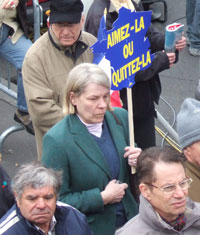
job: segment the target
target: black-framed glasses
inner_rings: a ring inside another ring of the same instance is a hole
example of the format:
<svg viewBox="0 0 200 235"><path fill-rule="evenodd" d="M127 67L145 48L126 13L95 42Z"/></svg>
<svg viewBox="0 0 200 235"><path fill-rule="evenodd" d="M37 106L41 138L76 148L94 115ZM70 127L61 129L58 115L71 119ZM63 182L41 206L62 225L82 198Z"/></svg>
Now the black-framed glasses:
<svg viewBox="0 0 200 235"><path fill-rule="evenodd" d="M190 178L186 178L182 180L182 181L177 184L170 184L160 187L157 186L150 183L144 183L160 190L165 194L172 194L176 191L177 185L183 190L187 190L191 185L191 183L194 181Z"/></svg>

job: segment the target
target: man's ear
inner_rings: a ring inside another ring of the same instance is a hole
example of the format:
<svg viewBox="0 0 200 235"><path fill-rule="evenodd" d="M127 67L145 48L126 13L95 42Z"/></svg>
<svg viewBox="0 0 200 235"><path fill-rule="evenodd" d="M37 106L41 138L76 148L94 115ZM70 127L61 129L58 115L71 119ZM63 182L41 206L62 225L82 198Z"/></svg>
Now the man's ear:
<svg viewBox="0 0 200 235"><path fill-rule="evenodd" d="M19 207L19 203L20 205L19 201L18 194L15 192L14 191L14 195L17 206Z"/></svg>
<svg viewBox="0 0 200 235"><path fill-rule="evenodd" d="M143 196L149 201L150 201L150 191L149 187L145 184L143 183L142 182L139 186L140 191Z"/></svg>
<svg viewBox="0 0 200 235"><path fill-rule="evenodd" d="M85 20L85 15L83 13L81 17L80 23L82 27L83 28Z"/></svg>
<svg viewBox="0 0 200 235"><path fill-rule="evenodd" d="M184 154L188 161L192 162L191 155L190 146L186 147L183 151L183 155Z"/></svg>

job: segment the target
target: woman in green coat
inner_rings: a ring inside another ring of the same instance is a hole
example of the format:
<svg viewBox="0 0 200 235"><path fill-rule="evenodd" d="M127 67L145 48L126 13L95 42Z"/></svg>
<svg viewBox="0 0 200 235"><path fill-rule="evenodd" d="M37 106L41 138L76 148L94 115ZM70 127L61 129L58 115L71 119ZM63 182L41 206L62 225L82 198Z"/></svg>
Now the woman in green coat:
<svg viewBox="0 0 200 235"><path fill-rule="evenodd" d="M126 110L117 108L113 110L110 106L110 80L102 69L96 65L86 63L77 66L70 71L66 84L64 106L65 118L58 123L48 131L43 140L43 148L42 161L45 166L50 167L63 172L63 182L60 193L60 200L73 206L82 212L86 214L90 227L95 235L113 235L116 229L122 226L126 221L130 219L138 213L138 206L130 191L129 184L129 177L130 165L135 165L141 149L137 148L129 147L128 123Z"/></svg>

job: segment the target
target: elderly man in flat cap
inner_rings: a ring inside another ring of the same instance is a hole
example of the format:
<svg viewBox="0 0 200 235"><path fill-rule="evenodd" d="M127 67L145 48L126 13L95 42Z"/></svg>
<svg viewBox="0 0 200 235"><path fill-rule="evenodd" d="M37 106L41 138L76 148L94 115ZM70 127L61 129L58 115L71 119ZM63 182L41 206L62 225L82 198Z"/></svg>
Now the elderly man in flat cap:
<svg viewBox="0 0 200 235"><path fill-rule="evenodd" d="M44 134L55 124L63 118L62 104L63 100L63 88L70 70L76 65L85 62L93 62L93 55L89 47L96 42L96 38L90 34L81 31L84 23L83 8L83 3L79 0L52 0L50 7L50 27L48 32L47 32L35 42L26 55L22 71L24 79L24 86L27 99L28 107L34 127L38 154L38 160L41 160L42 146L42 139Z"/></svg>

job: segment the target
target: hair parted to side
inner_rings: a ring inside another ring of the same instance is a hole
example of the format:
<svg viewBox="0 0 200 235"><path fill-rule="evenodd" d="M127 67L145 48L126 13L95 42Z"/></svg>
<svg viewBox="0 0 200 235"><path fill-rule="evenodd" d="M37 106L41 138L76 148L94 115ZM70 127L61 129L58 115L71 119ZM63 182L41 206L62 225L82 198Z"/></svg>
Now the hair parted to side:
<svg viewBox="0 0 200 235"><path fill-rule="evenodd" d="M185 169L184 163L185 159L184 155L180 153L176 150L170 146L164 146L162 147L151 147L144 150L143 150L138 158L136 171L137 173L137 180L138 184L146 182L151 183L155 182L156 180L155 176L154 175L154 168L155 164L159 162L169 163L178 163L182 164Z"/></svg>
<svg viewBox="0 0 200 235"><path fill-rule="evenodd" d="M74 114L76 111L74 105L71 103L70 98L70 93L74 91L75 95L80 96L84 91L87 86L88 85L92 83L106 87L106 88L110 89L110 80L106 73L104 72L102 68L101 68L95 64L87 63L82 63L82 64L75 66L70 72L67 79L65 86L64 96L63 105L63 111L65 115L70 114ZM110 103L107 108L108 110L112 110Z"/></svg>
<svg viewBox="0 0 200 235"><path fill-rule="evenodd" d="M62 178L62 172L60 171L55 171L52 169L44 167L40 162L30 162L32 163L27 163L22 165L15 176L12 185L12 189L17 195L18 199L20 199L22 195L25 188L25 187L29 186L35 189L40 188L47 186L52 186L57 197L61 186Z"/></svg>

